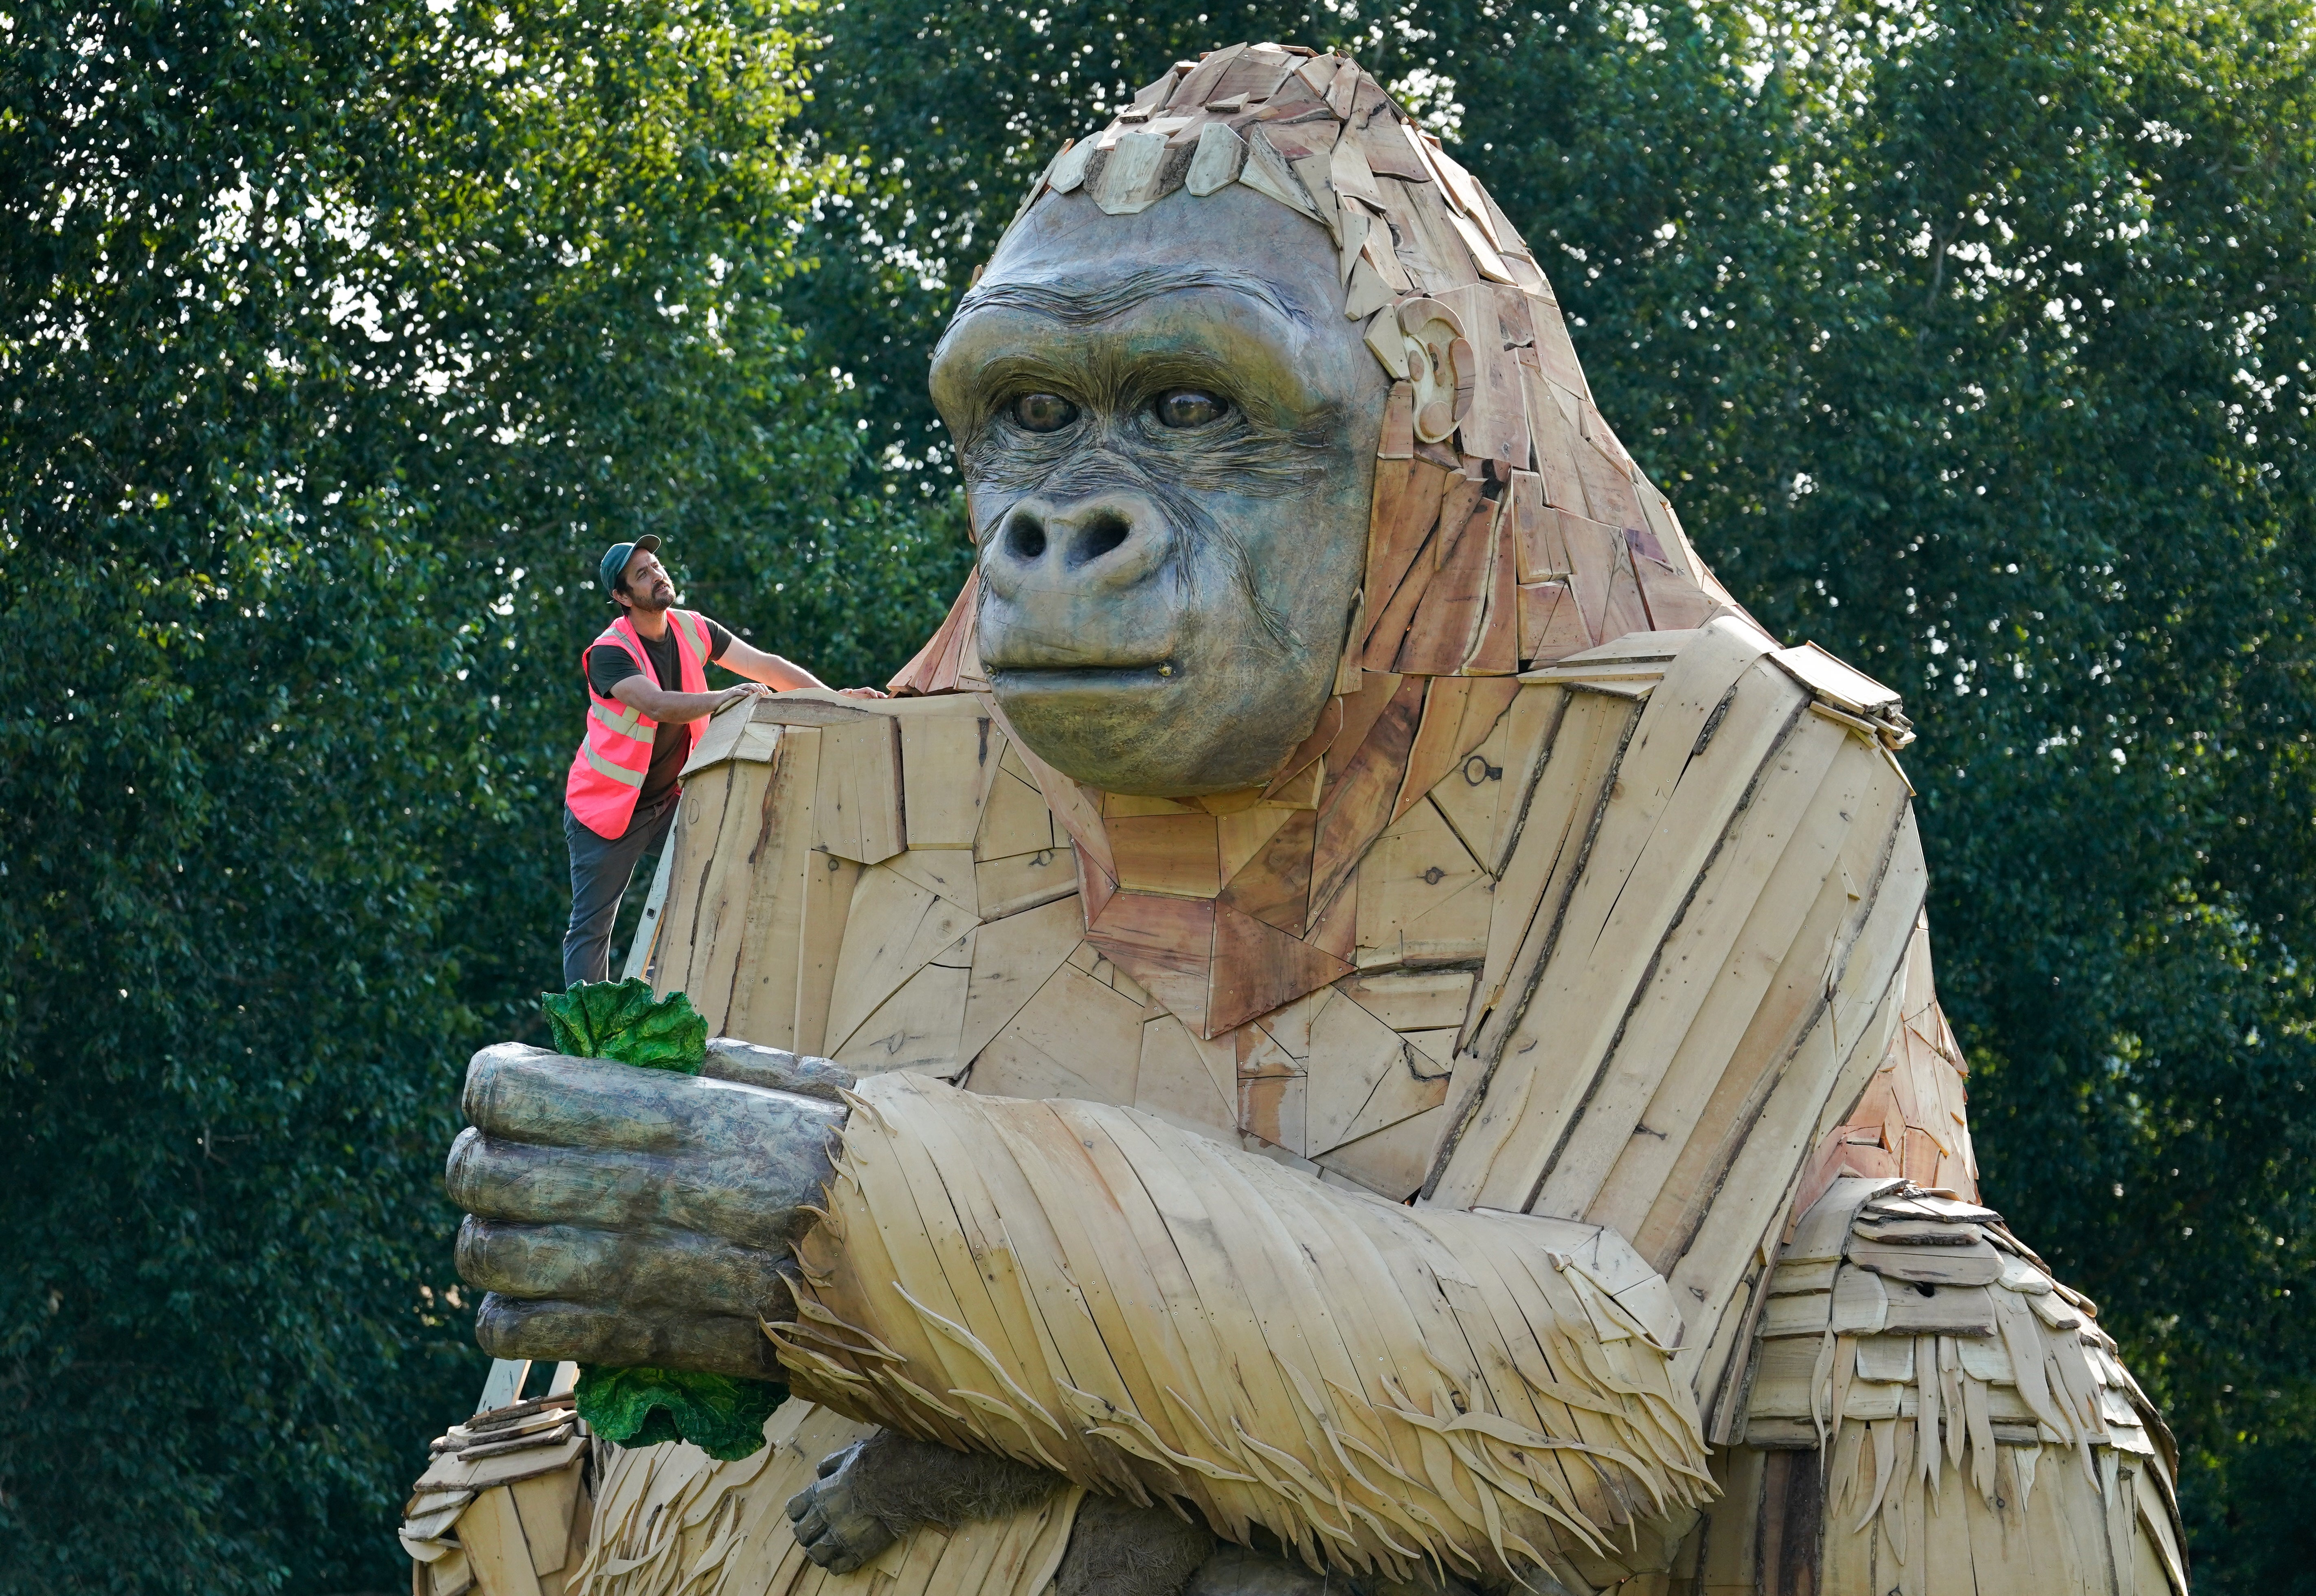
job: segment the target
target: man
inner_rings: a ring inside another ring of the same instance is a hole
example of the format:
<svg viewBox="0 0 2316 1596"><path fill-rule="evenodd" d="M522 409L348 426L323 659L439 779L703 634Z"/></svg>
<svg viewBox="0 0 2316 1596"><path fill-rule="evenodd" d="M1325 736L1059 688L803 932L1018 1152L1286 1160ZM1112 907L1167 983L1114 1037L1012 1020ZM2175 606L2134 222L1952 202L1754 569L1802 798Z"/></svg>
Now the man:
<svg viewBox="0 0 2316 1596"><path fill-rule="evenodd" d="M611 546L601 561L599 576L621 614L583 653L592 710L567 776L565 827L569 848L573 905L562 957L566 985L609 978L609 941L617 910L637 862L658 847L669 829L680 791L678 777L709 716L740 698L824 684L802 666L753 646L707 616L673 608L676 590L655 553L661 539L651 535ZM704 674L709 662L750 679L726 690L708 691Z"/></svg>

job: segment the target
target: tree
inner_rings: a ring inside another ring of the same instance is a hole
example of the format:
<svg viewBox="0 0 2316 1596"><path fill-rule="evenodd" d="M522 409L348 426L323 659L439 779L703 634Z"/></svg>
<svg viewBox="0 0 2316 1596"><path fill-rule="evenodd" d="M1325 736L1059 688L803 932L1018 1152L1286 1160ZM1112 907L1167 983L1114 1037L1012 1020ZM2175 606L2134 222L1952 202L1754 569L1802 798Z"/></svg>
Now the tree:
<svg viewBox="0 0 2316 1596"><path fill-rule="evenodd" d="M305 0L64 6L34 1L0 13L0 598L15 646L1 652L0 1102L8 1137L0 1217L0 1523L12 1541L0 1590L49 1592L390 1589L407 1576L389 1527L430 1436L474 1399L483 1368L450 1269L451 1210L438 1189L465 1055L481 1041L532 1030L565 907L555 817L578 715L577 653L602 620L592 566L604 544L648 527L724 620L854 678L905 657L955 585L958 548L890 515L868 482L853 393L806 359L775 305L806 210L842 173L804 157L792 136L795 42L775 7L751 0L468 4Z"/></svg>

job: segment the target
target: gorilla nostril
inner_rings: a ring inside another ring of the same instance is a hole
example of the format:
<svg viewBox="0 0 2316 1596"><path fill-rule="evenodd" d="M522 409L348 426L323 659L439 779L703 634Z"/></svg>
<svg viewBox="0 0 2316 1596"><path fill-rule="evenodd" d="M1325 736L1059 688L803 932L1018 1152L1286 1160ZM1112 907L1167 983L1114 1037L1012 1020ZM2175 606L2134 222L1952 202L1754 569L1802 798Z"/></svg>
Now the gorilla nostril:
<svg viewBox="0 0 2316 1596"><path fill-rule="evenodd" d="M1098 559L1123 545L1131 534L1130 525L1121 515L1104 512L1091 517L1077 539L1069 561L1072 566L1082 566Z"/></svg>
<svg viewBox="0 0 2316 1596"><path fill-rule="evenodd" d="M1024 513L1018 513L1008 522L1003 539L1003 549L1014 558L1025 563L1037 561L1046 552L1047 539L1044 526L1036 517Z"/></svg>

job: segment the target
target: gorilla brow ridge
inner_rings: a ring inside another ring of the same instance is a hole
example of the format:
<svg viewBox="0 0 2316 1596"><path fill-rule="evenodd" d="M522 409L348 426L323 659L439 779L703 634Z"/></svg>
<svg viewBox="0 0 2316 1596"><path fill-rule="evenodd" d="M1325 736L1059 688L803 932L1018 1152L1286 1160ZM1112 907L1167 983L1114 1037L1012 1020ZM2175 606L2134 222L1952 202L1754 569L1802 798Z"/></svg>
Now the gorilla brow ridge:
<svg viewBox="0 0 2316 1596"><path fill-rule="evenodd" d="M1218 267L1145 267L1091 289L1064 287L1055 281L1005 280L969 290L960 302L956 317L982 308L1019 308L1049 316L1073 328L1108 321L1161 294L1198 289L1216 289L1251 297L1298 326L1308 327L1312 321L1301 308L1284 299L1265 281L1252 274Z"/></svg>

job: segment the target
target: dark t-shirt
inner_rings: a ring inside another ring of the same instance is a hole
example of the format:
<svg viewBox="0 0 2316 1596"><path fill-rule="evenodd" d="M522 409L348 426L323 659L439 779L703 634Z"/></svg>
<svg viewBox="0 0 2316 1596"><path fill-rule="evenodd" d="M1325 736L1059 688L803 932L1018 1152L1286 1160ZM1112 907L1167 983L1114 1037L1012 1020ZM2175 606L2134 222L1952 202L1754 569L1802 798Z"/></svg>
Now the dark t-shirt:
<svg viewBox="0 0 2316 1596"><path fill-rule="evenodd" d="M657 727L648 769L637 798L638 808L650 805L673 787L691 745L690 726L663 723ZM628 652L616 645L592 645L586 652L586 675L592 691L608 699L618 682L643 673ZM671 621L659 640L638 636L660 687L670 691L681 691L681 662L674 623ZM708 661L720 660L733 638L729 631L713 620L700 617L708 637Z"/></svg>

